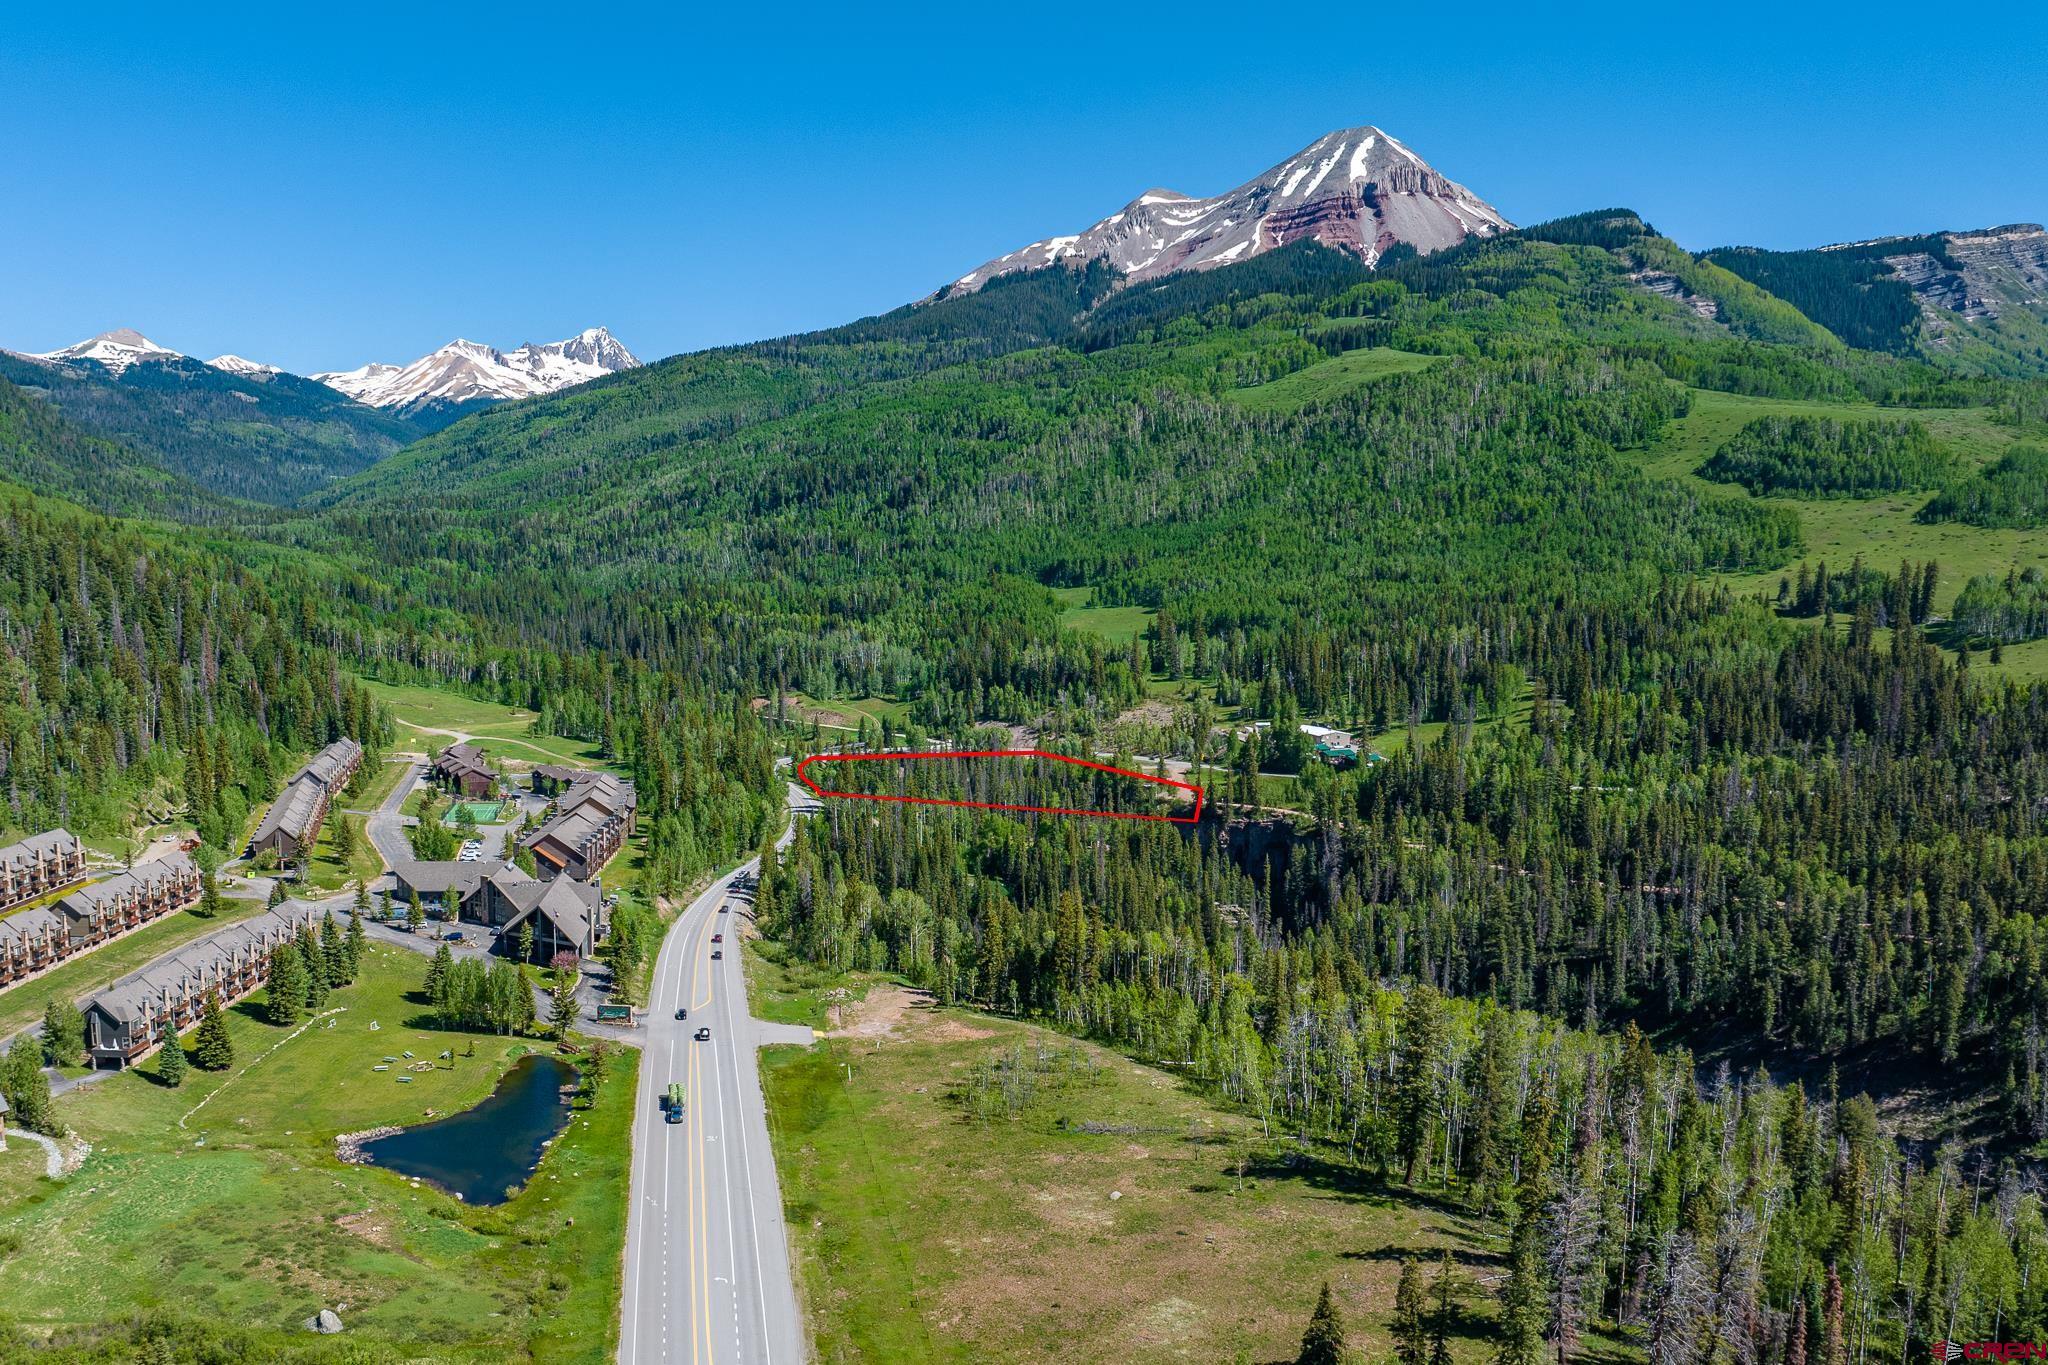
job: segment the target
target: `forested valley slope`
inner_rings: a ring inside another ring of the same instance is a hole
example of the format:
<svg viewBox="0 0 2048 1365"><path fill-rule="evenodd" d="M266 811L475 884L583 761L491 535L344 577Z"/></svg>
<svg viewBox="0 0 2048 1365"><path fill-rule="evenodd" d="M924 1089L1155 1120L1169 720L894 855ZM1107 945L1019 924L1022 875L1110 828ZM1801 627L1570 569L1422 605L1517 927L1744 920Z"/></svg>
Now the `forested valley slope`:
<svg viewBox="0 0 2048 1365"><path fill-rule="evenodd" d="M1610 1329L1662 1359L1884 1356L1959 1337L2048 1335L2048 1239L2036 1183L2047 1128L2048 696L2042 378L1853 343L1744 274L1688 254L1629 211L1604 210L1420 254L1395 246L1375 263L1305 241L1209 272L1126 284L1099 261L1061 264L824 332L679 357L468 417L279 514L204 508L221 528L202 546L13 494L6 745L18 812L181 779L189 727L153 720L137 670L198 688L220 627L249 643L220 769L256 781L275 725L331 732L361 700L346 675L426 680L530 707L552 731L597 740L639 779L666 888L763 841L779 791L774 750L980 737L1204 775L1212 813L1190 831L968 813L827 810L766 873L763 923L817 971L889 972L959 1004L1037 1019L1165 1064L1308 1149L1491 1221L1505 1250L1487 1338L1515 1365ZM78 431L17 423L38 492L77 495L76 464L109 454ZM1297 728L1309 720L1363 739L1357 767L1325 765ZM104 677L102 740L53 740ZM137 557L174 567L130 590L102 590Z"/></svg>

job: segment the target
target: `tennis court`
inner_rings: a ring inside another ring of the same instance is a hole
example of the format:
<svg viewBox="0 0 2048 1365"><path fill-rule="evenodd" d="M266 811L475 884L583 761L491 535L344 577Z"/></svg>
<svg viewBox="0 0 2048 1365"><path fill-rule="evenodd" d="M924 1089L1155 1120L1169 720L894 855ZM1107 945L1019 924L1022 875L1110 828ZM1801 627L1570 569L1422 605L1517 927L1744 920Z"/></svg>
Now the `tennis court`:
<svg viewBox="0 0 2048 1365"><path fill-rule="evenodd" d="M444 816L444 823L452 826L457 823L461 812L468 811L472 822L478 824L494 823L500 820L501 803L493 801L471 801L455 803Z"/></svg>

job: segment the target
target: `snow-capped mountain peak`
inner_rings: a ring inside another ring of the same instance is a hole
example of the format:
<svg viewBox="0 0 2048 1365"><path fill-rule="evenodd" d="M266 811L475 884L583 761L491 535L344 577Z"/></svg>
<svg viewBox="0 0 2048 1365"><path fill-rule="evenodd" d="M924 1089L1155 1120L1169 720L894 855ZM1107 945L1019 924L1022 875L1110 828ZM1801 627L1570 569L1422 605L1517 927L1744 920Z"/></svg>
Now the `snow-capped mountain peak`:
<svg viewBox="0 0 2048 1365"><path fill-rule="evenodd" d="M252 378L262 378L283 373L280 367L250 360L233 354L224 354L205 362L212 368L240 376Z"/></svg>
<svg viewBox="0 0 2048 1365"><path fill-rule="evenodd" d="M368 405L412 411L427 407L455 407L480 402L506 401L551 392L641 364L605 329L598 326L563 341L545 344L527 343L509 352L460 338L405 366L372 363L351 371L315 374L311 377Z"/></svg>
<svg viewBox="0 0 2048 1365"><path fill-rule="evenodd" d="M1249 182L1221 195L1199 199L1166 189L1151 189L1081 233L1043 239L988 262L959 278L942 293L972 292L999 275L1038 268L1063 260L1084 261L1100 257L1132 281L1235 263L1307 236L1361 257L1369 266L1396 243L1406 242L1424 253L1512 229L1509 220L1466 188L1442 176L1391 135L1371 125L1331 132Z"/></svg>
<svg viewBox="0 0 2048 1365"><path fill-rule="evenodd" d="M48 353L35 353L32 358L58 363L84 361L96 362L116 377L138 361L181 359L181 353L160 346L133 329L119 328L100 334L85 341Z"/></svg>

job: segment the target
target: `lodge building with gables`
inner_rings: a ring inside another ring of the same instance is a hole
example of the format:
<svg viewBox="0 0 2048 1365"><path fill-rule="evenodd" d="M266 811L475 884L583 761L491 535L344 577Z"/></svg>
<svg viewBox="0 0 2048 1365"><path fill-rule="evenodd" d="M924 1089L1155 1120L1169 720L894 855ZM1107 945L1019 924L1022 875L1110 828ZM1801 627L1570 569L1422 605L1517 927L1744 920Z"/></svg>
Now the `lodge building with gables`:
<svg viewBox="0 0 2048 1365"><path fill-rule="evenodd" d="M496 930L496 951L511 957L523 926L533 928L532 963L547 965L559 951L590 958L604 932L601 898L596 886L567 876L538 880L502 858L469 861L401 862L393 870L393 899L435 909L447 918Z"/></svg>

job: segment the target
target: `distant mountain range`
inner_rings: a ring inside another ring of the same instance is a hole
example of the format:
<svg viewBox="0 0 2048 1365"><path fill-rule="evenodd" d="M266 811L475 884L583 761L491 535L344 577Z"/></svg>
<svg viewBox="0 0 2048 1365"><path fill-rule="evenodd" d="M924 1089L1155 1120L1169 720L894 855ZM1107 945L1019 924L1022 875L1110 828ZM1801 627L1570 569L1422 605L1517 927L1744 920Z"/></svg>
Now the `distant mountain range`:
<svg viewBox="0 0 2048 1365"><path fill-rule="evenodd" d="M1330 132L1241 186L1207 199L1154 188L1081 232L1043 239L979 265L920 303L834 330L846 340L940 341L980 352L1048 344L1108 345L1129 338L1173 299L1236 300L1301 285L1302 272L1384 279L1410 251L1442 264L1520 237L1613 252L1631 287L1683 306L1708 333L1813 346L1846 345L1925 360L1954 373L2008 377L2048 376L2048 232L2037 224L1877 238L1793 252L1735 246L1688 253L1625 210L1602 210L1519 231L1499 209L1440 173L1383 128L1367 125ZM89 485L121 449L218 495L286 504L305 500L481 407L542 396L642 366L603 326L560 341L505 349L459 339L407 364L378 363L305 377L232 353L201 362L125 327L37 356L0 351L0 377L53 406L92 439ZM1072 279L1030 278L1057 265ZM656 386L668 365L648 370Z"/></svg>
<svg viewBox="0 0 2048 1365"><path fill-rule="evenodd" d="M405 366L373 362L351 371L318 373L311 377L369 406L391 410L429 427L437 427L480 406L552 392L640 365L640 361L603 327L595 327L562 341L545 344L527 343L509 352L461 338Z"/></svg>
<svg viewBox="0 0 2048 1365"><path fill-rule="evenodd" d="M1204 270L1239 263L1304 237L1352 253L1371 265L1394 246L1406 243L1421 254L1512 229L1509 220L1466 188L1442 176L1396 138L1371 125L1331 132L1257 177L1221 195L1197 199L1173 190L1151 189L1080 233L1043 239L982 264L939 292L944 296L970 292L1003 275L1059 263L1104 259L1129 282L1142 281L1181 271Z"/></svg>
<svg viewBox="0 0 2048 1365"><path fill-rule="evenodd" d="M226 497L287 504L364 469L402 446L483 406L555 391L640 363L604 328L592 328L564 341L504 351L460 340L406 366L371 364L350 372L301 377L274 365L227 353L204 362L121 327L45 354L0 351L0 377L56 407L85 433L135 453L148 463Z"/></svg>
<svg viewBox="0 0 2048 1365"><path fill-rule="evenodd" d="M135 330L121 328L43 355L0 352L0 377L53 406L85 433L125 449L158 468L229 497L284 504L365 468L423 434L426 428L350 400L323 384L230 354L205 362L156 343Z"/></svg>

